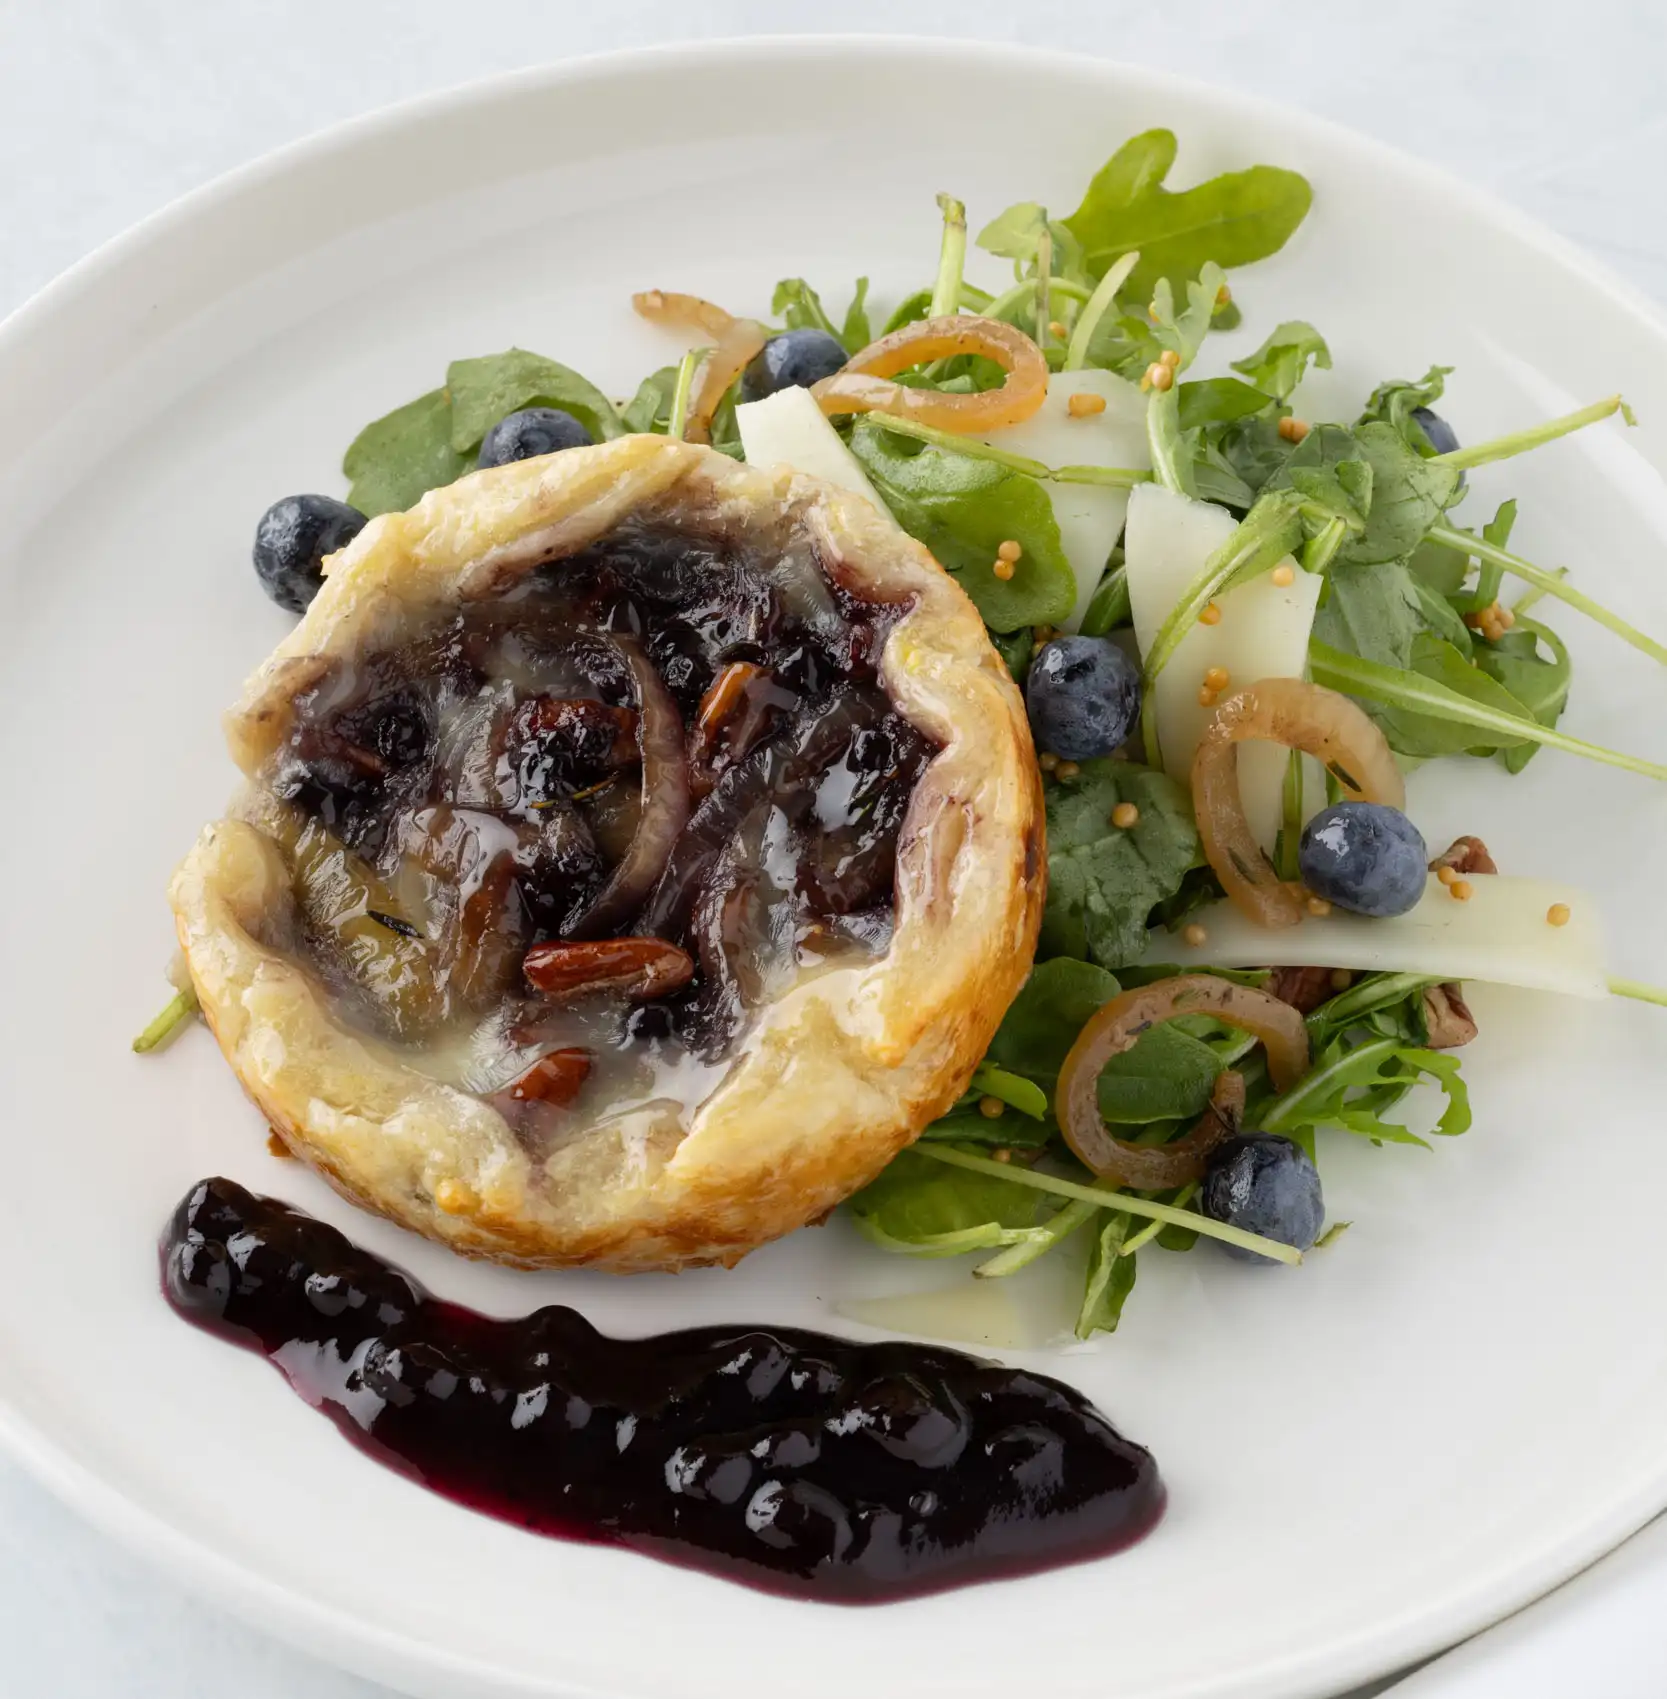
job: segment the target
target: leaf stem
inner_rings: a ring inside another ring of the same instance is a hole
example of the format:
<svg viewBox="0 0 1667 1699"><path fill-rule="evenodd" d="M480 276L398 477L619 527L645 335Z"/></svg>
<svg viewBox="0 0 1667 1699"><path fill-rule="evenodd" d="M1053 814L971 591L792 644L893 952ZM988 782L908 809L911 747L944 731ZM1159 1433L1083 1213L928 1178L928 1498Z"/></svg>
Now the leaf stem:
<svg viewBox="0 0 1667 1699"><path fill-rule="evenodd" d="M1122 1257L1134 1254L1163 1230L1165 1223L1153 1220L1125 1241L1119 1253ZM1188 1182L1177 1194L1174 1200L1175 1207L1185 1207L1198 1192L1198 1182Z"/></svg>
<svg viewBox="0 0 1667 1699"><path fill-rule="evenodd" d="M1384 1037L1346 1051L1328 1066L1314 1069L1289 1090L1269 1104L1260 1117L1259 1131L1273 1132L1299 1118L1302 1108L1316 1099L1323 1100L1337 1080L1368 1064L1373 1065L1407 1046L1401 1037Z"/></svg>
<svg viewBox="0 0 1667 1699"><path fill-rule="evenodd" d="M961 286L967 245L967 229L964 203L945 193L939 193L936 200L943 214L943 232L939 264L928 316L934 318L955 314L959 310Z"/></svg>
<svg viewBox="0 0 1667 1699"><path fill-rule="evenodd" d="M1179 421L1179 390L1177 385L1165 390L1153 388L1147 404L1147 437L1154 478L1165 488L1190 498L1197 494L1190 456L1186 452Z"/></svg>
<svg viewBox="0 0 1667 1699"><path fill-rule="evenodd" d="M1349 536L1348 526L1340 516L1335 516L1304 546L1302 565L1307 572L1317 575L1324 574Z"/></svg>
<svg viewBox="0 0 1667 1699"><path fill-rule="evenodd" d="M1608 989L1612 995L1661 1006L1667 1007L1667 988L1657 987L1645 983L1625 979L1611 978L1608 982Z"/></svg>
<svg viewBox="0 0 1667 1699"><path fill-rule="evenodd" d="M1468 553L1480 560L1493 563L1525 581L1542 593L1563 601L1660 663L1667 664L1667 647L1651 638L1602 605L1566 583L1559 574L1543 569L1503 548L1449 526L1437 524L1427 532L1428 540Z"/></svg>
<svg viewBox="0 0 1667 1699"><path fill-rule="evenodd" d="M1139 252L1131 252L1123 255L1108 269L1090 295L1078 318L1068 345L1063 370L1072 372L1087 367L1093 337L1102 318L1114 304L1118 292L1139 261Z"/></svg>
<svg viewBox="0 0 1667 1699"><path fill-rule="evenodd" d="M1130 488L1151 478L1151 473L1138 469L1072 465L1054 468L1040 461L989 445L976 438L961 435L876 409L867 415L872 422L892 432L971 458L985 460L1040 480L1118 488Z"/></svg>
<svg viewBox="0 0 1667 1699"><path fill-rule="evenodd" d="M1454 723L1502 732L1658 780L1667 780L1667 766L1588 743L1533 720L1479 703L1421 675L1361 659L1312 639L1309 650L1311 675L1315 683L1389 706L1407 709Z"/></svg>
<svg viewBox="0 0 1667 1699"><path fill-rule="evenodd" d="M974 1277L982 1279L1002 1278L1017 1272L1054 1248L1097 1214L1100 1207L1080 1199L1068 1203L1043 1225L1033 1237L1002 1250L973 1269Z"/></svg>
<svg viewBox="0 0 1667 1699"><path fill-rule="evenodd" d="M946 1146L919 1144L912 1147L918 1154L943 1163L1091 1204L1100 1209L1113 1209L1165 1224L1183 1227L1294 1266L1302 1261L1302 1254L1291 1246L1253 1234L1206 1216L1125 1193L1113 1193L1032 1170L1017 1168Z"/></svg>
<svg viewBox="0 0 1667 1699"><path fill-rule="evenodd" d="M194 989L186 989L177 993L132 1042L132 1050L143 1055L166 1047L198 1011L199 1002Z"/></svg>
<svg viewBox="0 0 1667 1699"><path fill-rule="evenodd" d="M1529 588L1512 604L1513 612L1520 614L1524 613L1549 593L1544 589L1536 585ZM1551 576L1561 581L1568 576L1569 568L1560 567L1551 571Z"/></svg>
<svg viewBox="0 0 1667 1699"><path fill-rule="evenodd" d="M979 310L981 316L1006 320L1006 315L1036 298L1038 288L1037 279L1026 279L987 301ZM1050 295L1080 302L1088 297L1088 289L1062 278L1049 278Z"/></svg>
<svg viewBox="0 0 1667 1699"><path fill-rule="evenodd" d="M1631 411L1620 395L1616 394L1583 408L1533 427L1468 447L1464 447L1432 457L1436 462L1458 469L1469 469L1507 459L1577 431L1621 412L1629 425L1636 423Z"/></svg>
<svg viewBox="0 0 1667 1699"><path fill-rule="evenodd" d="M686 427L696 369L705 351L700 349L691 349L684 354L679 364L673 396L668 435L672 440L682 440Z"/></svg>

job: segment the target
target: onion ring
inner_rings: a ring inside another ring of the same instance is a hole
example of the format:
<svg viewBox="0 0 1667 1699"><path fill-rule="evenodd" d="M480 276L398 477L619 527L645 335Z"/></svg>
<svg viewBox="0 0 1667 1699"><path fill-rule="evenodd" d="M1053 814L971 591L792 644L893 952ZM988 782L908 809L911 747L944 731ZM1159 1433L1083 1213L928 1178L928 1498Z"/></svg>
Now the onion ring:
<svg viewBox="0 0 1667 1699"><path fill-rule="evenodd" d="M1048 369L1045 357L1033 340L1005 321L959 314L913 322L873 342L852 358L845 367L811 387L824 415L886 411L919 423L962 434L980 433L1025 421L1037 412L1047 395ZM1001 388L970 394L947 394L888 381L897 374L939 358L970 354L985 356L1001 365L1008 375Z"/></svg>
<svg viewBox="0 0 1667 1699"><path fill-rule="evenodd" d="M1244 1099L1243 1077L1227 1070L1216 1079L1209 1110L1181 1140L1165 1146L1139 1146L1112 1136L1098 1107L1098 1081L1110 1058L1129 1051L1152 1026L1186 1015L1203 1014L1260 1040L1266 1048L1269 1075L1278 1090L1287 1090L1308 1071L1309 1047L1306 1025L1296 1009L1265 992L1208 974L1174 976L1117 995L1096 1012L1082 1029L1061 1067L1054 1106L1064 1137L1074 1154L1098 1177L1141 1191L1165 1190L1200 1178L1210 1151L1235 1130Z"/></svg>
<svg viewBox="0 0 1667 1699"><path fill-rule="evenodd" d="M1268 678L1248 686L1222 701L1199 741L1191 772L1192 795L1204 853L1232 903L1254 923L1273 930L1299 924L1303 912L1298 888L1283 883L1249 827L1239 790L1236 745L1245 740L1264 740L1303 751L1321 762L1350 798L1404 808L1404 781L1383 733L1359 706L1339 693L1297 678Z"/></svg>
<svg viewBox="0 0 1667 1699"><path fill-rule="evenodd" d="M593 903L563 931L566 937L583 939L609 929L637 908L666 867L690 814L689 768L681 713L653 666L633 639L613 634L594 633L595 639L616 649L632 675L638 699L638 738L642 761L642 810L630 844Z"/></svg>
<svg viewBox="0 0 1667 1699"><path fill-rule="evenodd" d="M700 297L686 293L651 290L632 295L633 307L639 315L652 322L696 329L715 339L720 338L736 323L735 318L724 309Z"/></svg>
<svg viewBox="0 0 1667 1699"><path fill-rule="evenodd" d="M703 444L710 444L712 420L730 387L767 341L766 331L751 320L734 320L721 335L702 363L683 433L683 440Z"/></svg>

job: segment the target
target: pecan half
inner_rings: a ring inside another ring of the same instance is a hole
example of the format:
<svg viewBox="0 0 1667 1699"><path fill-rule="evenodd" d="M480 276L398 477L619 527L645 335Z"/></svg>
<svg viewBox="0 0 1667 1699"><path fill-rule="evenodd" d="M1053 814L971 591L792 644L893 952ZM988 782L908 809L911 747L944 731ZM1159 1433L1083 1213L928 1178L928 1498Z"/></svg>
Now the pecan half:
<svg viewBox="0 0 1667 1699"><path fill-rule="evenodd" d="M1460 875L1478 874L1489 875L1499 872L1485 844L1480 838L1468 835L1459 837L1439 856L1429 864L1432 872L1445 867Z"/></svg>
<svg viewBox="0 0 1667 1699"><path fill-rule="evenodd" d="M1270 994L1306 1015L1312 1012L1338 992L1333 979L1333 969L1321 966L1280 966L1273 968L1265 988Z"/></svg>
<svg viewBox="0 0 1667 1699"><path fill-rule="evenodd" d="M1456 982L1426 987L1422 994L1423 1008L1427 1031L1426 1047L1436 1051L1462 1047L1476 1037L1478 1032L1477 1024L1463 999L1461 988Z"/></svg>
<svg viewBox="0 0 1667 1699"><path fill-rule="evenodd" d="M627 937L574 942L550 941L533 946L524 957L523 972L530 987L548 998L569 999L597 993L611 993L639 1001L663 996L686 985L694 976L695 964L686 951L657 937Z"/></svg>
<svg viewBox="0 0 1667 1699"><path fill-rule="evenodd" d="M565 1048L549 1052L532 1065L509 1089L509 1095L516 1103L541 1102L556 1107L564 1107L574 1100L591 1071L591 1056L582 1048Z"/></svg>

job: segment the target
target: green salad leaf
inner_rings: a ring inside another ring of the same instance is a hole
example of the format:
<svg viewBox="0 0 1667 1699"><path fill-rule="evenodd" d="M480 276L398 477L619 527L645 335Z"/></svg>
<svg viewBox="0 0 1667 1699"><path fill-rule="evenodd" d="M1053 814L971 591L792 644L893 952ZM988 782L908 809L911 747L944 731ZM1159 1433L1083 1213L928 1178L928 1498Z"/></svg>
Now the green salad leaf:
<svg viewBox="0 0 1667 1699"><path fill-rule="evenodd" d="M1137 1271L1137 1256L1123 1253L1132 1225L1131 1217L1121 1213L1107 1213L1092 1243L1083 1299L1074 1331L1079 1339L1087 1339L1099 1331L1114 1332L1119 1324L1124 1307L1135 1286Z"/></svg>
<svg viewBox="0 0 1667 1699"><path fill-rule="evenodd" d="M987 1051L988 1057L998 1065L1052 1086L1074 1039L1091 1016L1120 991L1119 980L1104 968L1070 956L1038 962L1004 1017Z"/></svg>
<svg viewBox="0 0 1667 1699"><path fill-rule="evenodd" d="M1420 456L1434 456L1436 450L1421 426L1412 416L1416 409L1431 407L1443 397L1445 378L1454 368L1433 366L1419 384L1393 379L1381 385L1372 393L1357 423L1363 425L1374 422L1385 423Z"/></svg>
<svg viewBox="0 0 1667 1699"><path fill-rule="evenodd" d="M1232 363L1233 369L1243 374L1256 389L1283 402L1288 401L1311 364L1326 369L1331 367L1330 351L1324 339L1312 325L1304 321L1286 321L1277 326L1255 353Z"/></svg>
<svg viewBox="0 0 1667 1699"><path fill-rule="evenodd" d="M1097 277L1122 255L1137 250L1141 257L1128 283L1136 298L1145 300L1161 279L1180 289L1211 262L1230 269L1277 253L1302 222L1313 199L1309 184L1297 173L1267 165L1225 174L1178 193L1163 186L1178 149L1173 132L1155 128L1127 141L1094 177L1079 208L1063 223L1082 245L1089 271Z"/></svg>
<svg viewBox="0 0 1667 1699"><path fill-rule="evenodd" d="M1496 640L1476 646L1476 664L1503 687L1541 726L1556 727L1567 701L1571 682L1571 662L1566 646L1550 626L1518 614L1515 627ZM1538 751L1540 745L1527 740L1501 749L1501 760L1511 773L1520 772Z"/></svg>
<svg viewBox="0 0 1667 1699"><path fill-rule="evenodd" d="M501 354L456 361L448 367L446 385L452 404L452 446L459 454L472 454L495 424L512 412L535 406L557 408L574 416L598 442L622 435L623 425L611 401L578 373L554 360L515 347Z"/></svg>
<svg viewBox="0 0 1667 1699"><path fill-rule="evenodd" d="M1427 1144L1403 1124L1384 1119L1384 1112L1399 1103L1422 1078L1438 1086L1446 1096L1446 1106L1432 1130L1440 1136L1459 1136L1468 1130L1472 1120L1467 1087L1461 1077L1457 1055L1409 1045L1391 1035L1350 1047L1342 1037L1332 1040L1316 1056L1310 1072L1297 1085L1266 1107L1260 1117L1261 1130L1300 1139L1312 1151L1314 1132L1332 1125L1381 1143Z"/></svg>
<svg viewBox="0 0 1667 1699"><path fill-rule="evenodd" d="M1040 1196L1036 1191L1007 1183L1004 1179L932 1163L915 1150L902 1151L875 1180L848 1201L859 1232L885 1248L928 1257L950 1256L1022 1243L1037 1230Z"/></svg>
<svg viewBox="0 0 1667 1699"><path fill-rule="evenodd" d="M1106 759L1083 762L1076 778L1051 782L1046 792L1050 887L1041 932L1044 953L1082 958L1113 971L1144 954L1148 918L1153 908L1178 889L1184 876L1199 860L1198 835L1188 792L1167 775L1133 763ZM1140 809L1137 823L1127 830L1111 824L1112 808L1126 800Z"/></svg>
<svg viewBox="0 0 1667 1699"><path fill-rule="evenodd" d="M343 472L350 484L347 501L369 516L409 508L430 489L449 484L473 468L474 458L453 448L453 410L447 390L437 388L366 426L348 447L343 460Z"/></svg>
<svg viewBox="0 0 1667 1699"><path fill-rule="evenodd" d="M1075 601L1076 583L1046 491L1034 478L991 461L921 443L863 417L854 427L850 447L899 524L931 551L969 594L988 626L999 632L1065 620ZM996 578L993 568L1001 542L1018 541L1023 551L1011 580Z"/></svg>
<svg viewBox="0 0 1667 1699"><path fill-rule="evenodd" d="M661 368L643 380L631 402L621 412L622 423L628 432L664 434L669 426L680 367L672 365Z"/></svg>

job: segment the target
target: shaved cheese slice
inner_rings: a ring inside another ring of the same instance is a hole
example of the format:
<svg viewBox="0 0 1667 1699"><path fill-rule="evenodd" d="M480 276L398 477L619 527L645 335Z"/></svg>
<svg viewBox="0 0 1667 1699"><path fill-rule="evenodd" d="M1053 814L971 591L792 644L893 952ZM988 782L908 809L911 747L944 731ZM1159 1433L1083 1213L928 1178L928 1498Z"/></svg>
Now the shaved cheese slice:
<svg viewBox="0 0 1667 1699"><path fill-rule="evenodd" d="M1106 370L1086 370L1054 374L1040 410L1028 420L982 436L983 443L1057 467L1071 465L1147 469L1150 465L1146 431L1146 400L1136 386ZM1066 555L1077 581L1077 593L1072 612L1061 628L1076 633L1123 527L1130 497L1129 490L1043 481ZM1102 412L1073 419L1069 412L1070 397L1079 393L1095 394L1107 402Z"/></svg>
<svg viewBox="0 0 1667 1699"><path fill-rule="evenodd" d="M1187 783L1195 750L1213 711L1198 700L1205 673L1216 666L1228 673L1229 691L1267 677L1304 677L1310 633L1321 587L1320 577L1297 569L1289 586L1278 586L1267 574L1218 597L1221 619L1215 625L1194 624L1159 675L1153 694L1159 744L1165 771ZM1136 637L1143 660L1170 612L1238 526L1227 509L1189 499L1155 484L1144 484L1130 494L1125 532L1125 563ZM1272 849L1280 818L1287 750L1264 741L1243 744L1238 751L1240 791L1249 825L1264 848Z"/></svg>
<svg viewBox="0 0 1667 1699"><path fill-rule="evenodd" d="M734 411L747 463L761 466L784 465L868 499L883 516L891 516L863 469L806 388L790 386L760 401L739 404Z"/></svg>
<svg viewBox="0 0 1667 1699"><path fill-rule="evenodd" d="M1475 874L1466 876L1474 894L1468 901L1457 900L1432 876L1419 903L1405 916L1376 920L1335 909L1325 917L1307 917L1297 927L1271 932L1252 923L1226 902L1191 917L1204 931L1204 942L1193 948L1180 934L1150 933L1147 959L1184 966L1261 967L1272 965L1315 966L1427 975L1456 980L1477 980L1597 999L1608 994L1603 930L1595 898L1577 888L1537 879ZM1553 904L1566 905L1570 915L1565 925L1553 926L1546 917Z"/></svg>
<svg viewBox="0 0 1667 1699"><path fill-rule="evenodd" d="M836 1313L845 1318L891 1332L999 1349L1031 1349L1048 1342L1046 1337L1017 1302L1009 1281L976 1281L968 1279L950 1288L864 1299L849 1299L837 1304Z"/></svg>

